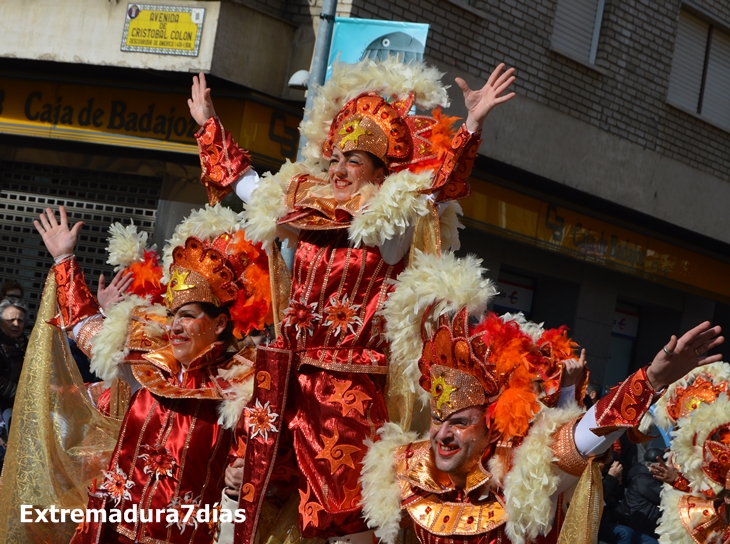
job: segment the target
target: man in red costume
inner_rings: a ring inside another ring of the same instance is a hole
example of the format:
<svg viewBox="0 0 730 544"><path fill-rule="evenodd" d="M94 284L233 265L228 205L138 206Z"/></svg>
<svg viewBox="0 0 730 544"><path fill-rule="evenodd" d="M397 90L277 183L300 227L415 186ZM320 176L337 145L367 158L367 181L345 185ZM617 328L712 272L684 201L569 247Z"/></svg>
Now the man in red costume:
<svg viewBox="0 0 730 544"><path fill-rule="evenodd" d="M170 264L165 306L153 305L143 299L132 299L123 322L113 324L114 317L104 319L72 254L82 222L69 229L65 208L60 207L60 223L50 208L34 223L54 259L59 315L54 322L74 335L79 345L96 354L104 347L119 364L107 362L105 379L118 375L130 384L133 393L108 468L90 488L88 508L106 510L106 517L79 526L71 542L203 543L213 542L216 524L197 518L198 509L213 511L220 497L228 454L233 442L233 431L248 397L243 384L252 373L251 350L238 352L231 334L234 325L228 309L234 304L246 304L253 291L246 281L255 268L267 271L267 263L256 256L259 252L243 239L233 213L218 207L191 214L198 224L231 227L220 233L210 226L205 235L186 236L181 224L175 234L184 243L168 250ZM116 328L119 346L102 345L100 337L111 343L110 329Z"/></svg>
<svg viewBox="0 0 730 544"><path fill-rule="evenodd" d="M449 131L451 122L436 111L433 116L411 115L411 107L430 108L448 103L437 72L415 62L406 66L391 58L379 64L369 60L353 65L335 67L333 78L318 93L315 106L301 130L307 136L306 163L286 164L276 176L260 178L253 172L247 154L237 147L216 116L203 75L194 79L190 111L202 128L198 135L204 182L212 202L233 190L246 202L247 235L273 249L276 238L297 240L288 303L281 322L281 334L274 345L258 349L255 403L247 412L248 445L246 449L239 506L247 511L247 520L236 527L236 543L252 543L260 525L262 508L267 495L285 497L299 489L299 529L303 537L360 538L369 543L372 537L361 516L359 474L364 451L363 440L371 437L389 419L384 392L388 369L382 319L377 315L392 290L392 281L405 268L417 218L444 212L449 202L469 194L468 179L480 141L479 136L489 110L514 96L505 93L513 80L512 71L498 67L483 88L474 92L460 79L469 116L455 135ZM403 77L403 70L409 70L410 81Z"/></svg>
<svg viewBox="0 0 730 544"><path fill-rule="evenodd" d="M606 452L622 432L635 429L650 406L665 388L699 364L718 360L720 355L700 357L723 342L719 328L704 322L678 339L674 336L651 363L634 374L585 413L573 402L564 402L569 398L583 398L583 391L562 395L557 403L546 402L545 377L551 375L549 355L562 340L550 331L528 339L515 323L488 313L478 325L469 325L469 310L444 297L451 297L442 275L438 284L431 284L432 295L421 295L421 307L441 309L422 318L423 345L418 364L422 392L431 409L431 426L427 441L390 424L380 432L380 441L370 444L363 472L364 507L367 519L383 542L393 544L402 525L411 525L421 543L436 544L458 541L479 544L495 543L556 542L559 534L563 543L596 541L602 498L594 489L601 474L589 460ZM423 269L430 264L421 259L421 277L406 273L400 277L386 313L390 323L414 313L411 305L401 305L400 291L412 292L416 279L423 284ZM581 477L565 520L559 495ZM482 276L479 268L452 277ZM464 263L454 259L451 269L464 268ZM450 288L457 296L461 290L455 282ZM403 523L403 509L409 515ZM394 342L409 340L395 337Z"/></svg>

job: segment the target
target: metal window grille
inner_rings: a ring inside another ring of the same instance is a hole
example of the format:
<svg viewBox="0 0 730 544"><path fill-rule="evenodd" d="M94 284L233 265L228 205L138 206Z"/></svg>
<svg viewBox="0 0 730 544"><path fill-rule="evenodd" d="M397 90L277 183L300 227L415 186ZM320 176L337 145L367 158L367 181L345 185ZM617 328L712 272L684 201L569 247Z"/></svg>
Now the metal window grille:
<svg viewBox="0 0 730 544"><path fill-rule="evenodd" d="M109 225L118 221L126 225L133 220L139 230L147 231L151 235L154 229L162 179L152 177L85 170L18 162L2 161L0 173L0 281L16 278L25 288L24 301L29 305L31 322L34 322L45 280L53 262L33 224L33 220L47 207L56 209L61 205L66 206L70 223L84 222L75 251L76 257L84 272L90 288L95 293L99 274L105 273L108 281L111 268L106 262L107 256L105 249Z"/></svg>
<svg viewBox="0 0 730 544"><path fill-rule="evenodd" d="M584 62L595 63L604 7L604 0L558 0L552 35L551 46L556 51L566 54Z"/></svg>

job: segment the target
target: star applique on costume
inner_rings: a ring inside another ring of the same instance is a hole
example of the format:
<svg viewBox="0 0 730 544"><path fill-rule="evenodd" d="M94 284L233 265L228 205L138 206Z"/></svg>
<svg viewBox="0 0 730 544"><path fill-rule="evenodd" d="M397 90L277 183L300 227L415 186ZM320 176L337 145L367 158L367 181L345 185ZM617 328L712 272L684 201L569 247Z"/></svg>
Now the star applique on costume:
<svg viewBox="0 0 730 544"><path fill-rule="evenodd" d="M333 436L328 438L324 435L319 436L324 443L324 447L314 459L326 459L330 464L332 475L343 465L347 466L353 469L355 468L351 455L362 450L359 447L350 445L337 445L339 438L339 432L335 426Z"/></svg>
<svg viewBox="0 0 730 544"><path fill-rule="evenodd" d="M181 271L177 269L173 269L171 274L171 278L169 283L165 299L170 306L172 304L174 296L172 291L183 291L193 289L196 285L187 284L186 281L191 271Z"/></svg>
<svg viewBox="0 0 730 544"><path fill-rule="evenodd" d="M355 409L361 416L365 416L365 410L364 403L372 398L362 391L356 390L349 390L352 384L352 380L340 380L333 378L332 381L335 391L326 401L328 402L340 404L342 409L342 415L346 416L349 411Z"/></svg>
<svg viewBox="0 0 730 544"><path fill-rule="evenodd" d="M339 143L340 148L344 149L345 145L348 141L352 141L356 146L360 137L370 134L372 134L360 126L362 119L359 119L355 119L345 124L338 132L339 134L344 136Z"/></svg>
<svg viewBox="0 0 730 544"><path fill-rule="evenodd" d="M272 412L268 401L262 406L258 398L254 407L247 409L247 414L248 428L250 432L250 439L253 439L257 436L262 436L264 441L268 440L268 432L274 433L278 431L273 423L280 417L277 413Z"/></svg>
<svg viewBox="0 0 730 544"><path fill-rule="evenodd" d="M450 405L450 398L453 393L458 390L458 387L449 385L443 376L440 376L432 381L431 394L437 401L436 409L439 415L441 414L441 409L444 404Z"/></svg>

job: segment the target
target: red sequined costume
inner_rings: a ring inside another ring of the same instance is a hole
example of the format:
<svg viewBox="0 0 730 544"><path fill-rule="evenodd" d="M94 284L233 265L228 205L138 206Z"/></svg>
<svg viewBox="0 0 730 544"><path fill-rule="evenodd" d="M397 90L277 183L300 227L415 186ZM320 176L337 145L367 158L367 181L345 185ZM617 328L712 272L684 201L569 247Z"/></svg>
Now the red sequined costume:
<svg viewBox="0 0 730 544"><path fill-rule="evenodd" d="M456 538L461 542L473 544L507 543L512 542L505 530L510 514L514 515L506 498L504 485L494 485L493 474L485 467L492 456L501 455L505 461L507 473L513 471L520 478L538 478L556 469L564 473L566 478L580 476L586 465L571 436L577 421L572 420L560 426L547 442L550 447L544 453L543 473L533 467L532 472L514 461L520 444L511 444L508 450L498 447L485 454L481 463L467 476L467 488L463 490L455 488L448 475L438 470L434 464L431 446L428 440L400 446L396 451L394 471L400 486L401 507L407 514L420 542L426 544L449 544ZM563 521L563 510L558 506L549 532L536 538L535 543L556 543ZM624 386L607 395L608 401L644 406L644 400L633 395L628 387ZM625 382L644 388L649 399L654 392L642 370ZM634 418L621 417L624 423L632 423L636 427L647 409L633 411ZM600 433L610 429L613 425L596 429ZM599 405L595 412L600 415L603 409ZM558 459L553 462L554 469L550 469L551 458Z"/></svg>
<svg viewBox="0 0 730 544"><path fill-rule="evenodd" d="M226 342L213 342L184 369L174 356L167 335L168 320L165 307L158 305L123 308L124 303L138 303L144 299L130 299L109 310L110 317L104 321L74 258L70 257L55 266L59 315L51 323L75 331L82 347L91 348L103 325L113 322L112 310L121 310L129 321L115 323L126 337L120 350L125 354L118 372L131 382L134 392L108 467L90 487L88 508L106 511L107 516L79 525L72 543L122 542L163 543L213 543L217 524L210 518L196 519L198 509L207 509L211 516L221 496L224 472L234 437L233 429L249 396L241 399L243 382L252 375L254 348L246 348L239 353L229 351ZM236 286L237 271L225 257L225 244L232 237L225 233L211 246L189 237L184 247L176 247L173 253L172 279L168 285L167 305L172 311L190 302L227 303L237 300L237 295L248 296ZM233 411L226 422L222 414L226 409ZM170 511L177 511L178 517L170 517Z"/></svg>
<svg viewBox="0 0 730 544"><path fill-rule="evenodd" d="M362 193L338 204L322 174L301 173L281 182L280 196L285 203L276 220L278 225L298 230L289 304L281 323L281 335L272 346L258 349L255 397L247 412L248 442L239 507L247 509L247 521L236 525L236 542L252 543L266 495L288 496L294 488L299 490L299 529L303 537L339 536L368 530L361 513L359 476L366 438L374 439L379 428L389 419L384 398L385 376L388 370L382 320L377 314L393 288L392 281L407 265L407 248L389 265L381 254L382 246L352 243L351 225L364 203ZM367 92L347 104L333 123L327 145L339 145L344 152L354 149L374 150L364 145L365 136L348 140L332 134L350 134L348 126L368 136L378 131L369 114L379 114L378 123L386 119L392 137L375 143L388 149L386 159L392 168L396 158L408 163L412 154L411 136L418 131L404 126L416 120L406 116L413 99L390 105L378 96ZM216 118L210 118L197 135L203 168L202 180L211 198L221 197L250 167L245 153L238 148ZM479 142L478 136L461 129L438 160L426 144L416 148L435 165L435 178L428 172L423 192L441 190L435 200L447 200L468 195L468 179ZM434 119L422 117L421 133L433 125ZM407 135L408 145L398 143L401 135ZM259 184L277 184L270 177Z"/></svg>
<svg viewBox="0 0 730 544"><path fill-rule="evenodd" d="M379 440L369 444L362 475L364 512L370 526L377 528L375 535L387 544L396 543L401 527L413 527L420 542L430 544L519 542L556 542L563 520L560 494L581 477L571 503L579 520L568 511L567 531L577 531L591 510L601 508L601 498L592 492L598 467L585 459L604 453L622 430L636 427L655 396L643 368L586 413L575 402L574 386L582 399L582 382L561 390L563 360L572 357L573 345L563 329L542 331L536 326L522 328L518 323L487 313L477 325L469 325L469 312L480 315L488 298L494 294L477 263L448 254L439 258L420 256L412 268L401 275L384 312L392 347L413 363L422 400L429 403L432 416L430 436L434 446L389 422L379 433ZM461 457L466 452L462 439L478 445L473 458ZM413 299L417 298L421 319L405 320L404 316L414 316ZM469 422L474 415L483 413L484 421ZM583 541L576 532L574 542Z"/></svg>

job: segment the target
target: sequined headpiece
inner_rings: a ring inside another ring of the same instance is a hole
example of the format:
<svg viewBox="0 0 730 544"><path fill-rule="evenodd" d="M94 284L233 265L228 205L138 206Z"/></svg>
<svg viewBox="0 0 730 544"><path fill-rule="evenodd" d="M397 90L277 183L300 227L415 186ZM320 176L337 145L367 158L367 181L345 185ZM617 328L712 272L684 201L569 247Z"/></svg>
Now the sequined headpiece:
<svg viewBox="0 0 730 544"><path fill-rule="evenodd" d="M374 92L366 92L348 102L335 117L330 127L328 136L323 145L322 153L325 158L330 158L335 147L339 148L343 153L356 150L368 152L382 160L391 172L407 169L415 171L433 167L440 158L452 136L451 126L455 118L443 117L438 109L433 112L433 116L417 115L409 115L416 95L410 92L403 100L395 98L390 102Z"/></svg>
<svg viewBox="0 0 730 544"><path fill-rule="evenodd" d="M665 394L658 402L655 411L658 424L664 428L668 429L676 425L679 419L688 417L692 412L704 404L712 403L723 393L727 393L730 379L730 365L720 362L696 368L681 379L669 386Z"/></svg>
<svg viewBox="0 0 730 544"><path fill-rule="evenodd" d="M451 143L451 126L455 120L441 115L438 109L430 115L409 115L413 107L426 111L449 105L446 89L440 80L442 74L421 62L402 63L396 56L380 61L365 59L355 64L333 63L331 79L316 91L313 108L308 110L300 129L306 140L302 153L307 160L329 159L335 146L342 151L362 150L371 153L383 161L392 173L406 168L415 171L436 167Z"/></svg>
<svg viewBox="0 0 730 544"><path fill-rule="evenodd" d="M254 328L261 329L273 322L267 257L261 247L246 240L244 231L240 230L240 218L229 209L217 205L192 212L190 216L177 227L172 239L164 249L164 261L168 271L165 305L174 312L183 305L194 302L212 304L218 307L226 306L230 308L230 317L234 324L234 335L240 338Z"/></svg>
<svg viewBox="0 0 730 544"><path fill-rule="evenodd" d="M218 307L226 305L235 300L238 294L239 287L236 281L239 277L234 266L236 259L229 260L224 251L232 236L226 233L217 238L211 244L190 236L183 246L176 247L173 251L173 263L170 267L170 280L167 286L165 303L173 312L183 305L193 302L209 303Z"/></svg>
<svg viewBox="0 0 730 544"><path fill-rule="evenodd" d="M450 320L445 316L439 317L439 326L433 335L426 335L422 327L423 350L419 363L421 388L430 393L431 410L441 418L468 407L488 405L487 414L488 423L503 438L524 436L534 415L539 409L540 403L552 405L551 397L559 393L561 361L572 356L572 341L566 336L564 328L546 330L537 340L526 334L515 321L504 321L494 313L487 313L477 326L469 327L467 309L462 309Z"/></svg>

